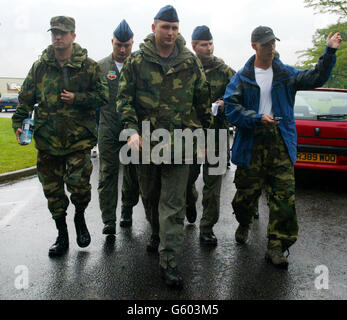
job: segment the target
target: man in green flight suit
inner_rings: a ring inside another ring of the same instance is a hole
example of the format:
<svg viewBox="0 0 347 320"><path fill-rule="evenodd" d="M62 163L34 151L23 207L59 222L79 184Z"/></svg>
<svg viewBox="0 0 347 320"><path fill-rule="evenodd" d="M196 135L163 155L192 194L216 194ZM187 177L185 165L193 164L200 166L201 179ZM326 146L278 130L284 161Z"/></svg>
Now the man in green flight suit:
<svg viewBox="0 0 347 320"><path fill-rule="evenodd" d="M109 103L100 109L99 136L99 185L98 187L100 208L102 213L102 218L104 225L103 234L116 234L116 211L118 199L119 152L121 145L119 141L119 135L122 129L120 114L115 111L116 99L119 80L125 60L130 56L133 44L133 33L125 20L123 20L114 31L112 41L113 53L98 62L103 74L102 80L108 89L109 93ZM132 208L137 204L139 197L139 190L135 164L128 164L123 167L122 204L122 209L120 227L130 227L132 224Z"/></svg>
<svg viewBox="0 0 347 320"><path fill-rule="evenodd" d="M77 242L80 247L87 247L91 240L85 221L84 213L91 199L91 191L90 178L92 167L90 152L96 141L95 108L106 104L106 93L100 79L101 74L98 64L87 56L87 51L74 42L76 36L75 31L75 21L72 17L58 16L50 20L52 44L43 53L40 59L34 63L22 86L19 96L19 105L12 119L12 125L15 131L18 143L21 144L20 139L22 122L33 109L36 103L34 133L35 145L38 150L37 161L37 170L39 179L43 187L44 194L48 201L48 207L56 224L58 231L58 236L56 241L49 250L49 256L59 256L65 253L69 246L68 232L66 222L66 211L70 202L64 190L64 183L71 194L70 198L76 209L74 220L77 237Z"/></svg>
<svg viewBox="0 0 347 320"><path fill-rule="evenodd" d="M204 25L195 28L192 35L192 47L203 66L207 80L210 86L211 101L219 105L214 121L216 150L217 155L221 152L227 154L228 150L228 143L225 143L226 149L221 151L218 144L219 140L219 129L226 129L228 128L224 114L224 104L223 97L227 84L236 72L228 66L220 59L213 55L214 50L213 37L208 27ZM200 243L208 245L217 245L217 239L213 231L213 227L217 222L219 218L220 206L220 194L222 182L222 174L209 174L209 168L214 166L206 160L203 169L203 179L204 183L202 205L203 203L203 214L200 223ZM188 222L194 223L197 215L196 208L197 192L195 188L195 183L200 173L200 169L201 165L195 163L190 166L190 174L187 189L187 209L186 214Z"/></svg>
<svg viewBox="0 0 347 320"><path fill-rule="evenodd" d="M153 34L149 35L141 45L139 50L128 60L124 66L120 81L117 102L117 110L121 113L124 126L129 132L128 146L134 151L138 151L147 145L148 139L144 132L144 126L150 127L150 133L160 128L169 133L168 147L172 152L172 158L165 162L156 161L152 152L150 161L144 161L142 149L142 158L138 167L139 186L147 217L152 227L152 238L159 235L160 240L159 251L159 260L161 275L167 285L173 287L182 288L183 280L177 268L177 253L181 249L184 237L183 229L185 214L186 190L189 171L189 165L183 162L174 165L173 156L175 151L179 152L174 136L175 129L194 129L202 126L206 128L210 126L213 119L210 108L208 85L200 61L185 46L185 40L179 33L179 23L176 10L171 6L165 6L156 14L152 28ZM151 152L159 144L153 140L150 145ZM193 122L192 114L197 114L200 123Z"/></svg>

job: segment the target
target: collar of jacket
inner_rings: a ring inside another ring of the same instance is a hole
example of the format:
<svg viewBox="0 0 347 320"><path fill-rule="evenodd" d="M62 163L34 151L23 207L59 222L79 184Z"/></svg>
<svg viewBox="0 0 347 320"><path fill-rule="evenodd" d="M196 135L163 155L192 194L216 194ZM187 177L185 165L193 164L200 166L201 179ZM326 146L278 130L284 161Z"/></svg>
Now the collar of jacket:
<svg viewBox="0 0 347 320"><path fill-rule="evenodd" d="M290 74L289 73L286 69L284 64L276 57L273 60L272 64L273 72L273 86L280 82L286 81L290 78ZM255 57L257 56L253 55L247 62L241 72L241 78L246 81L252 84L257 85L255 78L254 65Z"/></svg>
<svg viewBox="0 0 347 320"><path fill-rule="evenodd" d="M209 72L222 67L225 65L224 61L222 59L215 56L213 56L211 60L205 65L203 65L205 72Z"/></svg>
<svg viewBox="0 0 347 320"><path fill-rule="evenodd" d="M108 57L107 61L108 65L108 69L114 71L118 74L119 77L120 73L117 67L114 59L113 58L113 53L111 53Z"/></svg>
<svg viewBox="0 0 347 320"><path fill-rule="evenodd" d="M83 48L78 44L77 43L73 43L73 48L72 55L66 65L67 66L73 68L80 69L83 63L87 58L88 57L87 52L87 50ZM41 57L41 61L42 61L48 64L48 65L57 66L54 50L53 46L51 45L46 49L44 50Z"/></svg>
<svg viewBox="0 0 347 320"><path fill-rule="evenodd" d="M145 38L144 43L140 44L140 51L142 51L144 55L144 57L148 59L153 62L160 64L160 57L158 54L156 50L154 33L150 34ZM179 64L189 58L193 55L185 46L186 42L182 35L180 34L179 34L175 42L176 45L178 49L179 53L176 59L175 60L174 66Z"/></svg>

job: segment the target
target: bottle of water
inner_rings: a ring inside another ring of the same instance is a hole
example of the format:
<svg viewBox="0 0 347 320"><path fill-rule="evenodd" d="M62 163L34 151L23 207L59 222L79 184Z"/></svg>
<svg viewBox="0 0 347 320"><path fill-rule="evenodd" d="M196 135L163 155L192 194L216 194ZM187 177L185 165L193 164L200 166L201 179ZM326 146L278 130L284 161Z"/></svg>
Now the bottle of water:
<svg viewBox="0 0 347 320"><path fill-rule="evenodd" d="M24 132L24 134L21 134L20 137L20 142L25 145L27 145L31 143L33 135L34 123L34 110L31 115L31 118L30 116L22 121L22 129Z"/></svg>

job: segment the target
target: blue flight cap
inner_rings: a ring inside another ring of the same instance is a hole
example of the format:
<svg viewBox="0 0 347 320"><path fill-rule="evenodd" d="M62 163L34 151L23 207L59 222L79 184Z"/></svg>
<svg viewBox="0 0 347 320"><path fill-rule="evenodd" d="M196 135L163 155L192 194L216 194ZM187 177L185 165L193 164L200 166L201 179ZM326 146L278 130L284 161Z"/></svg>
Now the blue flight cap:
<svg viewBox="0 0 347 320"><path fill-rule="evenodd" d="M129 40L133 37L133 33L126 21L123 19L122 21L115 30L114 33L114 35L119 41L124 42L125 42Z"/></svg>
<svg viewBox="0 0 347 320"><path fill-rule="evenodd" d="M209 28L207 26L203 25L204 26L197 26L194 30L192 34L192 40L212 40L213 38L211 33L210 32Z"/></svg>
<svg viewBox="0 0 347 320"><path fill-rule="evenodd" d="M178 16L176 10L173 6L169 5L166 6L160 9L156 16L155 15L154 19L157 19L170 22L179 22Z"/></svg>

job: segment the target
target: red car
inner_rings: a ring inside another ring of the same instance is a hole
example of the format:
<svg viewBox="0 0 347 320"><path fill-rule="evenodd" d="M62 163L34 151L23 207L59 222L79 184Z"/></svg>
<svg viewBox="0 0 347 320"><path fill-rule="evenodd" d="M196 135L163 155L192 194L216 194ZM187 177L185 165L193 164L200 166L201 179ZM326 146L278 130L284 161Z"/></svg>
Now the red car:
<svg viewBox="0 0 347 320"><path fill-rule="evenodd" d="M347 171L347 89L318 88L320 89L305 91L298 91L295 98L294 113L298 137L297 160L295 168L322 170Z"/></svg>

